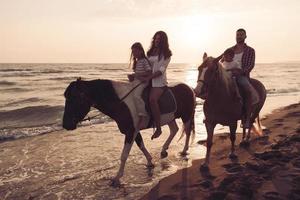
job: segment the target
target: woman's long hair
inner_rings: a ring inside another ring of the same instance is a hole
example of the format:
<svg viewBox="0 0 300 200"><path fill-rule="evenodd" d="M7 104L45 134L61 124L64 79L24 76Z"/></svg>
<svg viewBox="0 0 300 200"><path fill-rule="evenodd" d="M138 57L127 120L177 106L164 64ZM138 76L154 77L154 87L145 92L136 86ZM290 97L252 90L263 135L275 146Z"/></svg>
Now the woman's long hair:
<svg viewBox="0 0 300 200"><path fill-rule="evenodd" d="M170 58L172 55L172 53L170 49L169 48L168 38L167 34L163 31L159 31L155 33L152 39L151 46L147 53L147 55L148 57L152 55L155 48L155 39L157 35L160 35L161 39L160 43L158 47L159 48L158 52L159 60L161 59L161 56L163 56L165 60L166 59Z"/></svg>
<svg viewBox="0 0 300 200"><path fill-rule="evenodd" d="M141 43L137 42L136 42L131 46L131 50L134 50L132 49L137 49L141 52L142 52L141 58L143 58L147 59L148 63L149 62L145 54L145 52ZM131 51L130 62L129 66L131 66L131 62L132 64L132 69L135 70L137 61L137 58L135 58L132 52L133 51Z"/></svg>

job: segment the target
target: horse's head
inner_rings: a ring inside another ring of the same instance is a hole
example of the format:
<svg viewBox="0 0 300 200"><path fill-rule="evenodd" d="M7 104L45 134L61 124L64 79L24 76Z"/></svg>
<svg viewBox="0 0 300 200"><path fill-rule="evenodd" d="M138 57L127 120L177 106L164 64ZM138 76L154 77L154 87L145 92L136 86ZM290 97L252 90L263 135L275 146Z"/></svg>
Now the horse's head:
<svg viewBox="0 0 300 200"><path fill-rule="evenodd" d="M75 81L71 82L69 86L67 88L64 94L65 98L65 107L63 119L63 128L64 128L68 130L72 130L76 129L78 123L83 120L83 119L90 110L91 104L89 98L88 100L87 92L84 85L84 82L80 80L80 78Z"/></svg>
<svg viewBox="0 0 300 200"><path fill-rule="evenodd" d="M214 78L218 69L218 63L221 58L221 56L217 58L210 57L209 58L205 52L203 56L203 61L201 65L198 68L198 74L197 85L195 89L194 90L196 94L196 96L201 98L206 100L208 87L215 79Z"/></svg>

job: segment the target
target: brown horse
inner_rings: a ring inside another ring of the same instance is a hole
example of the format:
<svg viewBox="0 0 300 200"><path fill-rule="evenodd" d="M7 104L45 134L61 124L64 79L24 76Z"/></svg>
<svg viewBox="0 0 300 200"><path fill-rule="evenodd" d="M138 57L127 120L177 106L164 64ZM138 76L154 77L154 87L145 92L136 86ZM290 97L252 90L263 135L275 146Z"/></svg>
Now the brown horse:
<svg viewBox="0 0 300 200"><path fill-rule="evenodd" d="M76 129L78 123L83 120L92 107L94 107L106 115L115 120L121 133L125 134L125 140L121 158L121 164L118 173L112 181L112 186L118 186L120 183L120 179L123 175L125 164L134 140L145 156L148 162L148 167L153 167L151 156L144 145L142 137L138 128L138 115L133 100L133 94L127 91L132 91L132 85L127 82L123 82L108 80L101 80L83 81L79 79L70 83L65 92L64 95L66 99L65 104L65 108L63 120L63 127L68 130L72 130ZM186 135L186 139L184 148L181 154L185 154L188 151L191 132L194 133L194 122L195 98L193 90L185 84L179 84L170 88L176 100L177 108L172 118L162 123L161 125L168 124L170 130L170 134L162 149L161 154L162 157L167 156L167 150L173 138L178 131L178 127L174 118L181 118L183 122L183 131ZM151 128L151 124L147 124L141 129Z"/></svg>
<svg viewBox="0 0 300 200"><path fill-rule="evenodd" d="M231 127L230 128L231 152L229 156L231 158L236 158L236 155L234 154L235 148L236 131L237 127L237 121L242 119L243 115L243 106L240 98L237 97L236 90L234 85L235 83L233 79L219 63L220 57L216 58L208 57L204 53L203 59L203 63L199 66L198 71L199 71L198 76L197 86L195 89L196 96L205 99L204 105L203 107L205 118L204 122L207 130L207 149L205 163L201 166L204 168L208 167L213 138L214 127L218 124ZM259 128L261 130L259 119L259 113L263 106L266 98L266 90L262 83L254 79L250 79L251 83L256 90L259 96L259 102L253 106L250 122L252 130L254 128L253 124L256 118L257 119ZM249 129L246 141L249 141L251 128ZM245 138L246 130L243 127L243 142Z"/></svg>

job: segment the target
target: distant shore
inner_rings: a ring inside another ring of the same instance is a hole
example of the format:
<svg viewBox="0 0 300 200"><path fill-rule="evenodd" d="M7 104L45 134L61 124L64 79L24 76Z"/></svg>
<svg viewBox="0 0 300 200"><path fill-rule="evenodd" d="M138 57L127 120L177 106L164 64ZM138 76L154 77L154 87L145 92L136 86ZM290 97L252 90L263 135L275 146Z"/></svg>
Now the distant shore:
<svg viewBox="0 0 300 200"><path fill-rule="evenodd" d="M179 170L174 174L161 180L154 188L141 198L141 200L152 200L209 199L213 200L220 199L300 199L300 102L275 110L261 121L264 127L264 136L260 137L251 135L251 142L248 148L238 147L241 140L241 134L238 134L236 140L238 160L232 162L228 157L230 150L230 140L228 134L215 135L212 149L212 153L209 172L201 172L199 168L204 159L194 161L191 167Z"/></svg>

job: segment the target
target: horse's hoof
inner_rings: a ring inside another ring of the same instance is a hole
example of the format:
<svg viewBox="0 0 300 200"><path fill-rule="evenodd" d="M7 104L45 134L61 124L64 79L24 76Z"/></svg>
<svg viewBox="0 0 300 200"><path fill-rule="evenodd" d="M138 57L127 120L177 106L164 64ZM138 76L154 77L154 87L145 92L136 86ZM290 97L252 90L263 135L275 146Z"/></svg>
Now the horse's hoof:
<svg viewBox="0 0 300 200"><path fill-rule="evenodd" d="M168 157L168 152L166 151L162 151L161 154L161 159Z"/></svg>
<svg viewBox="0 0 300 200"><path fill-rule="evenodd" d="M156 166L152 163L149 163L145 166L149 169L152 169Z"/></svg>
<svg viewBox="0 0 300 200"><path fill-rule="evenodd" d="M235 155L237 154L231 153L229 154L229 158L233 160L239 158Z"/></svg>
<svg viewBox="0 0 300 200"><path fill-rule="evenodd" d="M245 140L244 140L240 143L240 147L242 147L246 148L250 146L250 142Z"/></svg>
<svg viewBox="0 0 300 200"><path fill-rule="evenodd" d="M209 171L209 169L208 165L205 163L200 166L200 171L205 172Z"/></svg>
<svg viewBox="0 0 300 200"><path fill-rule="evenodd" d="M112 179L110 185L112 187L117 188L121 186L120 180L118 179Z"/></svg>

